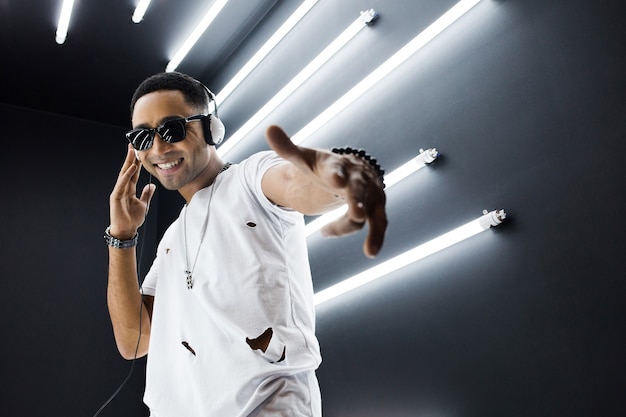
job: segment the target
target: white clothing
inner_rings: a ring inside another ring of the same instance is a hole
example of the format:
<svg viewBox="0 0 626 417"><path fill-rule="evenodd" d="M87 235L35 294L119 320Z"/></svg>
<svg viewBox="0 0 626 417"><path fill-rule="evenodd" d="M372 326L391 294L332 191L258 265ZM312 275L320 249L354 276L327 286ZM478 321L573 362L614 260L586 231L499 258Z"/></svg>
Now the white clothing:
<svg viewBox="0 0 626 417"><path fill-rule="evenodd" d="M267 169L284 161L270 151L257 154L221 173L211 186L197 192L166 232L158 246L156 258L142 285L143 294L155 296L146 374L145 402L155 417L321 416L320 394L315 372L321 361L319 346L315 333L315 312L303 217L300 213L275 206L263 194L260 181ZM252 349L245 340L257 338L269 328L274 331L266 352ZM193 288L187 289L185 269L192 270ZM208 209L208 224L203 242L200 237Z"/></svg>

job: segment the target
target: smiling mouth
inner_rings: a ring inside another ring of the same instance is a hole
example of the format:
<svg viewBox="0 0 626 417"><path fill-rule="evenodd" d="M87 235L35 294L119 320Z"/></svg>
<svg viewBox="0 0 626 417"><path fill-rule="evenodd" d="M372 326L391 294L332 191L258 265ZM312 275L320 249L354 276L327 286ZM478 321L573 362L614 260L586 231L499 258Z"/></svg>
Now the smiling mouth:
<svg viewBox="0 0 626 417"><path fill-rule="evenodd" d="M170 162L166 163L156 164L157 167L163 170L168 170L176 166L181 162L182 162L183 158L180 158L180 159Z"/></svg>

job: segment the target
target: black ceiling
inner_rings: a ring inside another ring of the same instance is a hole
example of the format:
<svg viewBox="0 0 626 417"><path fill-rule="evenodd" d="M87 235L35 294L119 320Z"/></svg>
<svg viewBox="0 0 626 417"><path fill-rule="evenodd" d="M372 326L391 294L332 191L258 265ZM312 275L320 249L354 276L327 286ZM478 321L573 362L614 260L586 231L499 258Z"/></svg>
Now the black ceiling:
<svg viewBox="0 0 626 417"><path fill-rule="evenodd" d="M164 70L169 60L213 2L192 0L153 0L142 22L135 24L131 19L136 1L131 0L111 2L76 0L66 42L60 45L55 42L55 30L63 1L35 0L24 1L0 0L0 12L1 54L4 65L0 79L0 102L110 124L125 126L129 125L128 102L136 85L147 76ZM269 0L231 0L178 69L205 81L215 74L246 37L268 13L288 13L300 2Z"/></svg>

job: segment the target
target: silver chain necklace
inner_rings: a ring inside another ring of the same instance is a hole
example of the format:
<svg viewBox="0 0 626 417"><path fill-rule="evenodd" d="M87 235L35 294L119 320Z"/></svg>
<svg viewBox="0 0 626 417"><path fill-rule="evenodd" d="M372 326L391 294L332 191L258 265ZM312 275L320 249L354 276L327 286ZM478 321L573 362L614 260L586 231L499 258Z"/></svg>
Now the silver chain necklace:
<svg viewBox="0 0 626 417"><path fill-rule="evenodd" d="M207 209L203 225L199 244L192 267L189 268L188 250L187 245L186 218L188 206L185 203L185 211L183 217L183 225L184 243L186 267L184 272L186 277L187 289L191 290L193 287L193 274L206 233L208 225L209 213L210 206L215 188L215 182L218 176L232 165L228 161L217 174L213 182L212 187L207 206Z"/></svg>

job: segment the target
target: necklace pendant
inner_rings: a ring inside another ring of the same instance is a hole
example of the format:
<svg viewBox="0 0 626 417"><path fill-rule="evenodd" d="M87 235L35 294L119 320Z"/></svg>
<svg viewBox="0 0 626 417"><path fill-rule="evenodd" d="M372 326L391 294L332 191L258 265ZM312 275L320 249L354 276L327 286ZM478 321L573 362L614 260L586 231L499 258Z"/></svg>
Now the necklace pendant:
<svg viewBox="0 0 626 417"><path fill-rule="evenodd" d="M192 289L193 287L193 282L192 275L191 271L185 270L187 286L188 289Z"/></svg>

